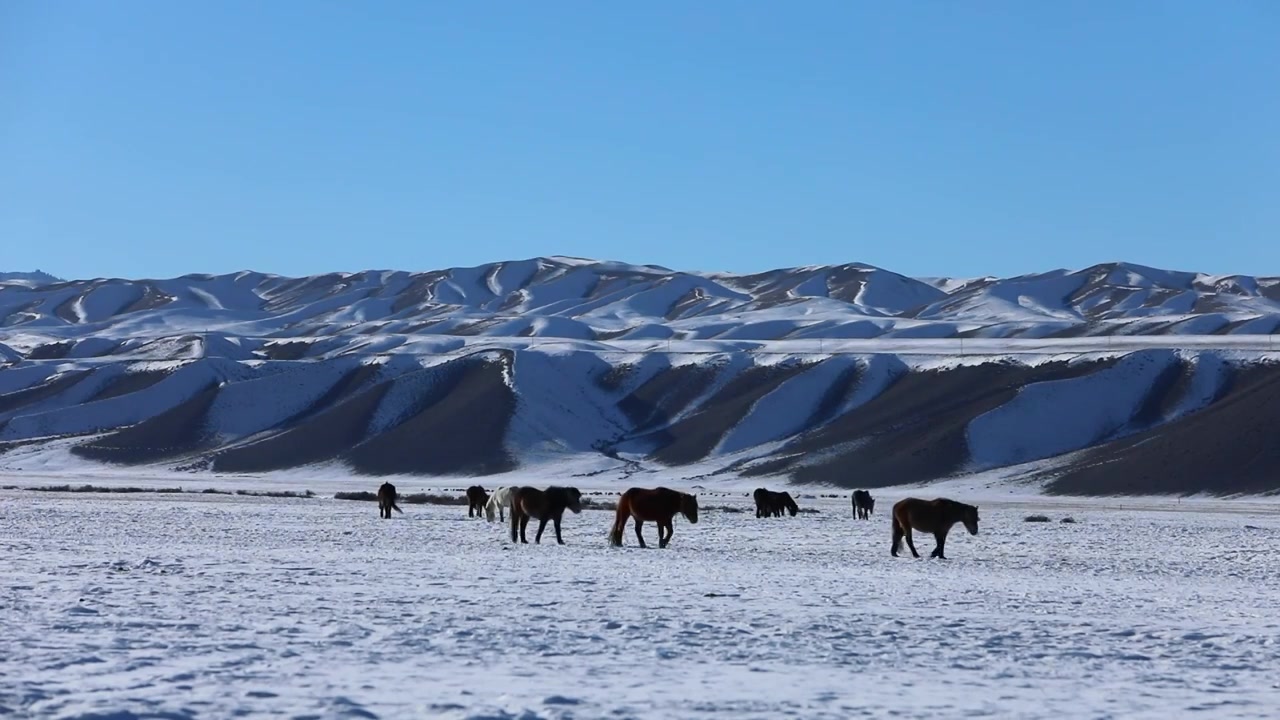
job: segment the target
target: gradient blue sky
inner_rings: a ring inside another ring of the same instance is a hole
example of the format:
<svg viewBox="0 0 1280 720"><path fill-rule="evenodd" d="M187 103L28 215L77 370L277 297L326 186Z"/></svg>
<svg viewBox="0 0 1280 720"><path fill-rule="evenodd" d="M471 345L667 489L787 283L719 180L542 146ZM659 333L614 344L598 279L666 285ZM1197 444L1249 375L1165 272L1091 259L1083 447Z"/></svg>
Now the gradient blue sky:
<svg viewBox="0 0 1280 720"><path fill-rule="evenodd" d="M796 265L862 261L912 275L1014 274L1116 260L1215 273L1280 274L1280 4L1269 0L1221 2L903 2L706 0L697 2L329 2L7 1L0 3L0 270L42 269L66 277L156 277L252 269L291 275L382 268L419 270L553 254L606 258L686 269L748 271Z"/></svg>

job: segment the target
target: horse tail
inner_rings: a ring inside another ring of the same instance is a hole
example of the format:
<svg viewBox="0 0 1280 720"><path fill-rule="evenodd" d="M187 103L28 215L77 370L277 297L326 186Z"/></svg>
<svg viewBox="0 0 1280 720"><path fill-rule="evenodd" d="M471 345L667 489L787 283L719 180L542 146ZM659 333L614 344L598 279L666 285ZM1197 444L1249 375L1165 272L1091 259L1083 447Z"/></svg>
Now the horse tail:
<svg viewBox="0 0 1280 720"><path fill-rule="evenodd" d="M622 538L626 524L631 515L630 498L625 492L618 501L615 522L611 531L609 540L611 546L622 546L623 543Z"/></svg>
<svg viewBox="0 0 1280 720"><path fill-rule="evenodd" d="M899 550L902 539L905 533L902 524L899 520L896 512L891 513L892 525L892 541L891 554L896 556Z"/></svg>
<svg viewBox="0 0 1280 720"><path fill-rule="evenodd" d="M390 504L391 508L398 512L403 514L403 511L399 507L394 499L390 499Z"/></svg>

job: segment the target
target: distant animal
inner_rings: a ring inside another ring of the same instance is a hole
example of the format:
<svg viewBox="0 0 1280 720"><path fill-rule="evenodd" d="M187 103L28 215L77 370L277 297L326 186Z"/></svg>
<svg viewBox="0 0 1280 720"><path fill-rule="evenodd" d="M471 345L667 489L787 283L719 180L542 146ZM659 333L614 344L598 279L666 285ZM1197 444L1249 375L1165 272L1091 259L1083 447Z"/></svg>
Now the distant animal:
<svg viewBox="0 0 1280 720"><path fill-rule="evenodd" d="M403 512L396 503L398 496L397 491L394 485L388 482L384 482L379 488L377 492L377 496L379 507L380 517L384 519L390 518L393 509L397 512Z"/></svg>
<svg viewBox="0 0 1280 720"><path fill-rule="evenodd" d="M510 506L512 496L517 488L508 486L498 488L490 495L485 507L487 521L492 522L495 518L495 513L501 521L505 522L505 508Z"/></svg>
<svg viewBox="0 0 1280 720"><path fill-rule="evenodd" d="M564 511L568 509L576 514L581 512L581 493L577 488L571 487L552 486L543 491L527 485L515 490L512 500L510 525L512 542L519 542L527 544L525 530L530 518L539 519L539 524L534 543L539 543L544 530L549 521L553 522L557 541L561 545L565 544L561 535L561 522Z"/></svg>
<svg viewBox="0 0 1280 720"><path fill-rule="evenodd" d="M962 522L970 535L978 534L979 513L977 507L944 498L929 500L906 498L896 503L892 510L892 526L893 538L891 555L897 557L901 541L905 536L906 542L914 557L920 557L913 543L912 529L934 534L936 546L930 556L945 560L944 549L946 537L951 527L958 522Z"/></svg>
<svg viewBox="0 0 1280 720"><path fill-rule="evenodd" d="M610 545L622 546L625 527L628 519L635 519L635 531L640 547L646 547L642 532L642 524L647 520L658 524L659 549L669 545L673 531L673 518L678 511L691 523L697 524L698 518L698 505L696 496L664 487L649 489L633 487L623 493L618 502L615 522L610 535Z"/></svg>
<svg viewBox="0 0 1280 720"><path fill-rule="evenodd" d="M869 520L874 508L874 499L868 491L864 490L855 490L852 495L852 503L854 515L857 519Z"/></svg>
<svg viewBox="0 0 1280 720"><path fill-rule="evenodd" d="M475 485L467 488L466 492L466 496L468 503L468 517L481 517L489 498L488 494L482 486Z"/></svg>
<svg viewBox="0 0 1280 720"><path fill-rule="evenodd" d="M798 513L799 509L793 498L786 492L775 492L762 488L757 488L753 494L756 504L756 517L780 517L787 511L793 517Z"/></svg>

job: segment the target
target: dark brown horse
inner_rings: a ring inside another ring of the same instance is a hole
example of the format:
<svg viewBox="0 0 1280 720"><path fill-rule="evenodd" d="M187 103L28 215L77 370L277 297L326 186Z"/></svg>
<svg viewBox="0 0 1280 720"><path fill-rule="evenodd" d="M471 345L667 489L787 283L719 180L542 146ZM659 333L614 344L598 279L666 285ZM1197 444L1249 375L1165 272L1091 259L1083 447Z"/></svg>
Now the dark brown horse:
<svg viewBox="0 0 1280 720"><path fill-rule="evenodd" d="M946 537L951 527L958 522L962 523L971 535L978 534L979 513L978 507L943 498L928 501L915 498L906 498L893 505L892 516L893 539L891 554L897 557L901 541L904 537L914 557L920 557L913 543L912 529L934 534L936 547L930 556L945 560L944 549Z"/></svg>
<svg viewBox="0 0 1280 720"><path fill-rule="evenodd" d="M377 498L379 506L380 517L384 519L390 518L393 509L397 512L403 512L396 503L398 496L397 491L394 485L388 482L384 482L379 488L377 492Z"/></svg>
<svg viewBox="0 0 1280 720"><path fill-rule="evenodd" d="M854 515L857 519L869 520L874 508L874 499L868 491L864 490L855 490L852 495L852 503Z"/></svg>
<svg viewBox="0 0 1280 720"><path fill-rule="evenodd" d="M756 504L756 517L781 517L785 512L789 512L791 516L795 516L799 510L793 498L786 492L775 492L762 488L757 488L753 494Z"/></svg>
<svg viewBox="0 0 1280 720"><path fill-rule="evenodd" d="M488 494L482 486L475 485L467 488L466 492L466 496L468 503L468 517L482 517L489 498Z"/></svg>
<svg viewBox="0 0 1280 720"><path fill-rule="evenodd" d="M698 505L696 496L664 487L649 489L633 487L624 492L618 502L615 522L610 535L610 545L623 546L623 533L628 519L635 519L635 532L641 548L646 547L642 532L642 524L646 521L657 522L659 547L664 548L668 546L673 532L673 518L677 512L683 514L690 523L698 523Z"/></svg>
<svg viewBox="0 0 1280 720"><path fill-rule="evenodd" d="M512 542L517 542L517 531L519 542L527 544L525 530L530 517L540 520L534 543L539 543L548 521L553 522L558 544L565 544L561 536L561 520L564 512L567 508L576 514L581 512L581 493L577 488L552 486L545 490L524 486L515 491L512 501L510 517Z"/></svg>

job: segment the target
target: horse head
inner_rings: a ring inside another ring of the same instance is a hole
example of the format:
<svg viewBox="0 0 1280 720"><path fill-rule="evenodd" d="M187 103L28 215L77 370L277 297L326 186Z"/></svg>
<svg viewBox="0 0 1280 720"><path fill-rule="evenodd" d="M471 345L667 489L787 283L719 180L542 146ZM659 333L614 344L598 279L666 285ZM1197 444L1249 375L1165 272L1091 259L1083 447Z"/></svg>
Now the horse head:
<svg viewBox="0 0 1280 720"><path fill-rule="evenodd" d="M680 511L690 523L696 524L698 521L698 504L696 495L692 494L685 494L681 493Z"/></svg>
<svg viewBox="0 0 1280 720"><path fill-rule="evenodd" d="M568 487L563 490L565 499L566 507L576 514L581 513L581 492L575 487Z"/></svg>
<svg viewBox="0 0 1280 720"><path fill-rule="evenodd" d="M779 494L779 500L793 518L798 512L798 506L788 492L784 491Z"/></svg>
<svg viewBox="0 0 1280 720"><path fill-rule="evenodd" d="M964 505L961 519L967 531L972 535L978 535L979 512L977 506L968 505Z"/></svg>

